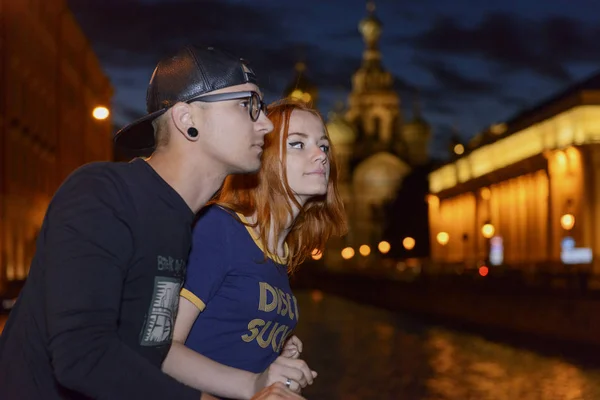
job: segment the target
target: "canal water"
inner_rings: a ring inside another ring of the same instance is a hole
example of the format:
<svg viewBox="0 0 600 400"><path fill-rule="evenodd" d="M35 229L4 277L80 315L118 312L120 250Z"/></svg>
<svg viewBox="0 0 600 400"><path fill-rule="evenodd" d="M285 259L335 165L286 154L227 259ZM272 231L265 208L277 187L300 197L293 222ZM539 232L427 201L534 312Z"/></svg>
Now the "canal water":
<svg viewBox="0 0 600 400"><path fill-rule="evenodd" d="M600 400L600 363L596 366L584 365L555 356L544 355L528 349L488 340L475 334L461 332L427 323L408 316L362 305L317 291L298 291L296 295L299 305L300 319L296 334L304 343L303 359L320 374L314 384L302 393L308 400L402 399L421 400Z"/></svg>

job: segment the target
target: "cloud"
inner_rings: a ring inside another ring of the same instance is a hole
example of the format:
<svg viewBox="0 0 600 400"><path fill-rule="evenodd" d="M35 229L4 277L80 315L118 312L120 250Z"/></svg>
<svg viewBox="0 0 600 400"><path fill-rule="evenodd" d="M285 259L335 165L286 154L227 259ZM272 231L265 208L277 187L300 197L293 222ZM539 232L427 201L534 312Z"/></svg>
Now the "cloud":
<svg viewBox="0 0 600 400"><path fill-rule="evenodd" d="M531 99L527 99L523 97L518 95L508 94L501 94L497 99L498 103L510 109L517 110L525 109L531 107L532 103Z"/></svg>
<svg viewBox="0 0 600 400"><path fill-rule="evenodd" d="M422 85L419 87L401 91L404 103L411 102L416 88L422 103L422 109L426 116L439 116L443 117L454 116L464 111L465 107L470 107L473 102L483 97L488 98L496 98L502 95L502 88L497 82L473 77L463 72L451 63L440 59L417 57L413 61L416 67L432 76L431 83Z"/></svg>
<svg viewBox="0 0 600 400"><path fill-rule="evenodd" d="M120 102L116 102L118 103L115 103L115 107L117 107L121 115L121 117L125 118L126 121L133 121L138 119L145 115L145 112L136 108L134 108Z"/></svg>
<svg viewBox="0 0 600 400"><path fill-rule="evenodd" d="M440 101L438 97L434 95L436 94L429 95L422 96L420 97L424 97L423 105L424 113L428 115L434 114L446 116L453 116L457 114L457 109L453 105L452 101Z"/></svg>
<svg viewBox="0 0 600 400"><path fill-rule="evenodd" d="M428 72L434 79L437 85L436 90L450 92L455 95L479 95L483 94L486 95L491 94L498 90L498 85L494 82L470 77L460 72L448 63L441 60L427 59L415 59L415 63L422 69Z"/></svg>
<svg viewBox="0 0 600 400"><path fill-rule="evenodd" d="M540 20L530 20L507 12L494 12L486 14L479 23L472 27L465 27L456 20L448 17L438 17L430 28L410 38L405 37L396 39L396 42L411 43L417 51L425 51L429 53L452 55L473 56L496 65L505 73L531 71L541 76L564 83L571 78L565 64L575 62L596 62L600 55L600 47L596 46L600 39L600 28L585 25L568 17L558 16Z"/></svg>
<svg viewBox="0 0 600 400"><path fill-rule="evenodd" d="M362 42L362 37L360 33L356 27L352 27L351 29L345 29L341 31L332 33L327 36L328 39L336 41L343 41L350 40L354 41L361 40Z"/></svg>
<svg viewBox="0 0 600 400"><path fill-rule="evenodd" d="M125 67L153 65L163 55L185 42L221 46L225 45L231 51L242 55L273 35L285 37L285 31L267 10L260 9L251 4L235 3L213 0L198 1L184 0L173 0L166 2L141 3L133 0L121 1L70 0L69 4L75 12L86 35L91 38L94 46L101 59L108 64Z"/></svg>
<svg viewBox="0 0 600 400"><path fill-rule="evenodd" d="M124 76L120 75L115 78L112 81L113 84L122 88L132 88L139 87L140 85L140 80L136 78L129 76ZM148 83L146 82L144 81L144 83Z"/></svg>
<svg viewBox="0 0 600 400"><path fill-rule="evenodd" d="M145 109L143 108L136 108L124 103L123 101L114 101L113 104L113 123L115 130L117 130L126 125L140 118L146 114Z"/></svg>
<svg viewBox="0 0 600 400"><path fill-rule="evenodd" d="M295 63L300 59L307 62L309 75L322 90L340 86L349 87L351 74L360 66L360 51L354 56L339 54L325 47L295 39L302 36L288 29L281 17L286 11L282 6L258 7L252 3L232 2L217 0L194 1L190 0L157 1L150 3L131 0L122 1L70 0L71 5L84 31L91 41L99 57L105 66L114 70L138 69L145 68L148 76L143 78L146 83L152 69L160 58L185 43L208 44L225 49L249 60L265 90L278 94L293 77Z"/></svg>

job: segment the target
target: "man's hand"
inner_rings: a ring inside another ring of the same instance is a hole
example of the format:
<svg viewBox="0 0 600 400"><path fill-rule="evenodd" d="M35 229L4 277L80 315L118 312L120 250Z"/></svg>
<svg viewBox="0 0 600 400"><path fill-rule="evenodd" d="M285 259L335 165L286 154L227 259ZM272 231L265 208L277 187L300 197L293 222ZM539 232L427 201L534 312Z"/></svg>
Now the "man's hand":
<svg viewBox="0 0 600 400"><path fill-rule="evenodd" d="M251 400L306 400L305 398L295 393L290 390L286 389L285 385L281 383L276 383L272 385L265 388L255 395Z"/></svg>
<svg viewBox="0 0 600 400"><path fill-rule="evenodd" d="M303 348L303 344L297 336L294 335L288 338L282 351L281 356L295 359L299 358Z"/></svg>
<svg viewBox="0 0 600 400"><path fill-rule="evenodd" d="M317 373L309 368L305 361L298 359L294 359L280 356L262 373L257 375L255 386L255 392L256 392L275 383L285 383L289 378L290 382L289 389L294 392L300 393L301 389L312 384L317 375Z"/></svg>

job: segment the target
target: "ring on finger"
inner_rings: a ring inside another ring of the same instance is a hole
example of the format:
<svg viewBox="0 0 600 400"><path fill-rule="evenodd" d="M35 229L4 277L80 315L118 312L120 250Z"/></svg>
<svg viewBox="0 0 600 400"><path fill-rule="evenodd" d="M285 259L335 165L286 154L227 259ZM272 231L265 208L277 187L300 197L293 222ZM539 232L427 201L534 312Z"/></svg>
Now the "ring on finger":
<svg viewBox="0 0 600 400"><path fill-rule="evenodd" d="M285 383L285 385L289 390L290 388L292 382L293 381L289 378L288 377Z"/></svg>

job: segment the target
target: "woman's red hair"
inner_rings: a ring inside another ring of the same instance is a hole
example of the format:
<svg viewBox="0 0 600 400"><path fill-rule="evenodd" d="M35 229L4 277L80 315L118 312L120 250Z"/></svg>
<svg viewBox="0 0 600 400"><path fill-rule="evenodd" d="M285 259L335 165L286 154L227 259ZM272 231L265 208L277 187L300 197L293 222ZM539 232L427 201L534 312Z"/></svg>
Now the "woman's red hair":
<svg viewBox="0 0 600 400"><path fill-rule="evenodd" d="M272 224L277 239L292 215L292 206L300 207L287 181L286 164L286 145L291 115L294 110L306 111L318 117L323 123L325 134L329 137L325 124L319 112L304 103L288 99L284 99L269 105L267 115L274 125L273 131L265 136L261 170L257 174L231 175L227 177L222 188L213 202L233 211L249 216L256 213L258 235L264 249L268 249L268 236ZM301 209L286 239L289 250L288 263L288 272L293 272L315 250L323 253L327 241L333 236L342 236L348 231L344 207L337 188L338 169L335 159L333 147L330 142L329 160L330 166L330 174L327 193L309 200Z"/></svg>

